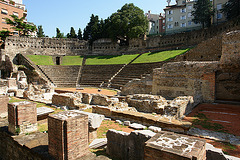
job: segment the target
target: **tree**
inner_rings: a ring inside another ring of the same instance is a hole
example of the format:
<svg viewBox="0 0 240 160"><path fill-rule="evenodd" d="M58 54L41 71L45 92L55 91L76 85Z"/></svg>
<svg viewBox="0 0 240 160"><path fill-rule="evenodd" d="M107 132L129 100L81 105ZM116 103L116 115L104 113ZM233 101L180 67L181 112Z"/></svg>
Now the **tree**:
<svg viewBox="0 0 240 160"><path fill-rule="evenodd" d="M67 34L67 38L77 38L77 36L73 27L71 27L70 32L71 33Z"/></svg>
<svg viewBox="0 0 240 160"><path fill-rule="evenodd" d="M56 38L63 38L64 36L64 34L60 32L60 29L58 28L56 28Z"/></svg>
<svg viewBox="0 0 240 160"><path fill-rule="evenodd" d="M92 14L90 18L90 21L84 30L83 37L84 40L88 40L90 45L92 45L93 41L97 40L99 37L99 20L98 16L96 16Z"/></svg>
<svg viewBox="0 0 240 160"><path fill-rule="evenodd" d="M221 11L223 12L227 19L231 19L236 17L239 16L240 16L240 1L238 0L230 0L223 5L223 9Z"/></svg>
<svg viewBox="0 0 240 160"><path fill-rule="evenodd" d="M41 24L39 27L38 25L37 37L45 37L44 32Z"/></svg>
<svg viewBox="0 0 240 160"><path fill-rule="evenodd" d="M79 40L83 40L81 28L79 28L77 37Z"/></svg>
<svg viewBox="0 0 240 160"><path fill-rule="evenodd" d="M6 30L8 31L3 30L1 31L0 32L0 36L1 40L0 43L2 43L1 47L4 48L5 47L5 43L4 43L7 37L10 36L10 31Z"/></svg>
<svg viewBox="0 0 240 160"><path fill-rule="evenodd" d="M21 36L28 36L29 34L30 33L36 31L36 26L34 25L23 22L25 18L25 16L21 18L18 18L18 17L14 15L9 15L14 19L12 20L8 18L6 18L6 23L11 25L14 30L18 31L20 37Z"/></svg>
<svg viewBox="0 0 240 160"><path fill-rule="evenodd" d="M197 0L197 1L194 5L194 11L192 11L192 15L194 16L193 21L193 22L197 23L201 23L202 24L202 28L204 28L206 26L210 26L211 24L211 16L212 16L214 12L212 8L212 4L211 4L210 0Z"/></svg>
<svg viewBox="0 0 240 160"><path fill-rule="evenodd" d="M113 13L110 17L110 28L108 30L110 34L110 37L114 39L119 39L124 40L127 45L129 43L129 39L134 38L138 38L144 35L146 32L148 28L148 21L144 14L144 11L137 7L132 3L128 4L126 4L119 10L115 13ZM109 24L105 24L108 25L109 25Z"/></svg>

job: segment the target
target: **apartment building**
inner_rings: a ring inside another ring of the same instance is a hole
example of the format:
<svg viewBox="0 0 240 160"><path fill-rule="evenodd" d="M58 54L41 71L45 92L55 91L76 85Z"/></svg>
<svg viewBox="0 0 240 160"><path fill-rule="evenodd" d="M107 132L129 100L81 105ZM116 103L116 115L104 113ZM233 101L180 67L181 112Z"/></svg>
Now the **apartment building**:
<svg viewBox="0 0 240 160"><path fill-rule="evenodd" d="M152 14L151 11L147 11L149 12L144 15L147 17L147 18L149 22L148 27L148 35L154 35L158 34L165 33L165 15L161 13L159 14Z"/></svg>
<svg viewBox="0 0 240 160"><path fill-rule="evenodd" d="M194 8L193 7L197 0L176 0L176 4L174 5L169 5L164 9L166 17L166 34L171 34L176 33L183 32L200 29L201 28L201 24L199 23L195 23L191 20L194 18L191 13L192 12ZM214 24L218 24L226 21L226 19L223 13L221 13L221 10L223 6L228 0L209 0L212 1L213 7L215 11L214 15L212 18L212 23Z"/></svg>
<svg viewBox="0 0 240 160"><path fill-rule="evenodd" d="M197 24L192 21L193 17L191 12L193 11L193 6L195 2L196 1L190 0L176 0L176 4L174 5L168 6L164 9L166 17L166 34L170 34L187 31L191 31L192 30L201 28L201 24Z"/></svg>
<svg viewBox="0 0 240 160"><path fill-rule="evenodd" d="M22 0L0 0L0 6L1 12L0 17L1 21L0 26L0 30L8 30L14 34L14 35L18 35L18 32L12 29L10 25L6 24L6 18L7 18L11 19L10 15L15 15L19 17L20 18L27 15L27 11L25 9L25 5L22 4Z"/></svg>

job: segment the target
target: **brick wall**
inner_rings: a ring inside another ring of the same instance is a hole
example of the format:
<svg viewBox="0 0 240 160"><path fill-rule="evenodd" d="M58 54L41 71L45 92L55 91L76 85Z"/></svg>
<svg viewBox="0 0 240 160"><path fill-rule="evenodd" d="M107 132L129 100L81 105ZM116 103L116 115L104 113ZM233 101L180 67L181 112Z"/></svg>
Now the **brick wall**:
<svg viewBox="0 0 240 160"><path fill-rule="evenodd" d="M88 153L88 117L89 116L78 113L70 111L64 111L66 112L61 112L57 114L51 115L48 118L48 127L49 149L49 154L53 156L55 159L64 160L68 159L69 160L73 160L82 156Z"/></svg>
<svg viewBox="0 0 240 160"><path fill-rule="evenodd" d="M0 114L8 111L8 106L9 98L6 96L4 96L0 95L0 105L1 103L0 108Z"/></svg>
<svg viewBox="0 0 240 160"><path fill-rule="evenodd" d="M25 101L21 102L17 102L8 104L8 118L9 126L8 128L11 133L15 134L18 127L20 128L20 134L23 133L29 133L29 131L36 131L37 129L37 116L36 103L29 102Z"/></svg>

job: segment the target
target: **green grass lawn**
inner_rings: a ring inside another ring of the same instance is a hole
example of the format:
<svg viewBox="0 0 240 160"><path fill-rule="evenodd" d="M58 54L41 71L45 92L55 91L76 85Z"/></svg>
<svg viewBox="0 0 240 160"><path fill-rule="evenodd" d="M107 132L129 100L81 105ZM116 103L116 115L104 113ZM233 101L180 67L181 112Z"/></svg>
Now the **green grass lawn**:
<svg viewBox="0 0 240 160"><path fill-rule="evenodd" d="M159 62L168 60L177 56L178 55L180 55L188 51L190 49L186 49L182 50L172 50L168 51L156 52L145 53L143 54L132 63L146 63Z"/></svg>
<svg viewBox="0 0 240 160"><path fill-rule="evenodd" d="M119 64L126 64L128 63L136 57L139 55L137 54L133 54L135 55L115 55L109 56L111 55L107 56L88 56L86 60L86 65L102 65Z"/></svg>
<svg viewBox="0 0 240 160"><path fill-rule="evenodd" d="M62 60L62 64L60 65L82 65L83 57L84 56L64 56Z"/></svg>
<svg viewBox="0 0 240 160"><path fill-rule="evenodd" d="M52 56L40 55L27 55L27 56L34 64L39 65L54 65L52 58Z"/></svg>

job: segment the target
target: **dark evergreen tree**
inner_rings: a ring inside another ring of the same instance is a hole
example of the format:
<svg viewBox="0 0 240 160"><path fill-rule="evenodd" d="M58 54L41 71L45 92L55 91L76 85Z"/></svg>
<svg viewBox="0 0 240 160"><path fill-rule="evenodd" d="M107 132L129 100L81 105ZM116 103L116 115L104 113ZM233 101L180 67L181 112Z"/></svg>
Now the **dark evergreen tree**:
<svg viewBox="0 0 240 160"><path fill-rule="evenodd" d="M83 40L83 38L81 28L79 28L77 37L79 40Z"/></svg>
<svg viewBox="0 0 240 160"><path fill-rule="evenodd" d="M83 37L84 40L88 40L90 45L92 45L93 41L97 40L99 36L99 20L98 16L96 16L92 14L90 18L90 21L84 30Z"/></svg>
<svg viewBox="0 0 240 160"><path fill-rule="evenodd" d="M60 29L58 28L56 28L56 38L63 38L64 36L64 34L60 32Z"/></svg>
<svg viewBox="0 0 240 160"><path fill-rule="evenodd" d="M240 0L230 0L223 5L223 9L221 10L227 18L227 19L231 19L236 17L239 16L240 16Z"/></svg>
<svg viewBox="0 0 240 160"><path fill-rule="evenodd" d="M44 32L41 24L39 27L38 25L37 36L38 37L45 37Z"/></svg>
<svg viewBox="0 0 240 160"><path fill-rule="evenodd" d="M194 5L194 11L192 11L192 15L194 16L193 21L193 22L197 23L201 23L202 24L202 28L204 28L206 26L210 26L211 24L211 16L212 16L214 12L212 8L212 4L211 4L210 0L197 0L197 1Z"/></svg>
<svg viewBox="0 0 240 160"><path fill-rule="evenodd" d="M67 36L67 38L77 38L77 36L73 27L71 27L70 32Z"/></svg>

